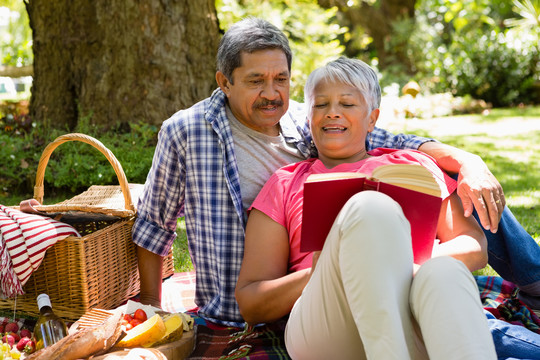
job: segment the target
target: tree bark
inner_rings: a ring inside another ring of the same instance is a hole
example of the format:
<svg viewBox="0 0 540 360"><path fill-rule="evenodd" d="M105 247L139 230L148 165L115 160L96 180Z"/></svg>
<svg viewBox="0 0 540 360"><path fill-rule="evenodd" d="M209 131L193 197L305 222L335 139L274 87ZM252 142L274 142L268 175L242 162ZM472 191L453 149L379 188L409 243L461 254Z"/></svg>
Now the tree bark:
<svg viewBox="0 0 540 360"><path fill-rule="evenodd" d="M82 117L104 128L132 122L143 122L159 124L179 109L187 107L208 96L215 86L215 57L220 34L214 0L183 1L179 0L126 0L118 1L96 0L25 0L33 33L34 75L30 111L34 120L73 130Z"/></svg>
<svg viewBox="0 0 540 360"><path fill-rule="evenodd" d="M348 0L318 0L319 5L324 8L329 8L336 6L343 19L343 25L349 27L351 33L355 27L360 26L373 38L373 45L377 53L379 60L379 67L383 69L392 64L399 63L407 68L407 70L412 71L407 57L402 46L398 46L394 48L390 48L386 44L393 35L393 22L406 19L414 19L416 0L379 0L375 2L361 1L358 6L347 6ZM358 49L352 49L348 48L347 52L350 56L354 56Z"/></svg>

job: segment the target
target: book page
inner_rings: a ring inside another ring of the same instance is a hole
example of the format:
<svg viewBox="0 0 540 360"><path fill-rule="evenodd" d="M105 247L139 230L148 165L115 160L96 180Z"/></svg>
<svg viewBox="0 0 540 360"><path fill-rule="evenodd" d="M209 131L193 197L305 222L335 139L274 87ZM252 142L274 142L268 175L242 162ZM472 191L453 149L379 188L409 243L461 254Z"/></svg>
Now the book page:
<svg viewBox="0 0 540 360"><path fill-rule="evenodd" d="M372 176L381 181L413 190L440 197L441 195L441 190L439 185L429 170L420 165L410 164L391 164L389 165L382 165L373 170Z"/></svg>
<svg viewBox="0 0 540 360"><path fill-rule="evenodd" d="M352 172L336 172L332 173L322 173L312 174L307 177L306 182L313 182L331 180L339 179L358 178L364 178L367 176L366 175L362 173Z"/></svg>

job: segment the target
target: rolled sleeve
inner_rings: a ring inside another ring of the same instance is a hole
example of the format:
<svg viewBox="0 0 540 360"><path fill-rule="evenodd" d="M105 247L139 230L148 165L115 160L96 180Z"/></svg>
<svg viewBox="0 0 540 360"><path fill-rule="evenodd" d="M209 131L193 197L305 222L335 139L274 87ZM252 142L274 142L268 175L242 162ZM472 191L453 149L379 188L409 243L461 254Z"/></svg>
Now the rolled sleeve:
<svg viewBox="0 0 540 360"><path fill-rule="evenodd" d="M168 253L176 236L176 227L178 218L182 215L184 199L185 178L184 163L181 149L176 140L180 132L174 127L174 122L170 119L164 123L159 135L159 139L154 156L152 166L148 175L144 189L138 203L138 216L132 230L133 242L139 246L157 254L164 256Z"/></svg>
<svg viewBox="0 0 540 360"><path fill-rule="evenodd" d="M163 256L167 255L176 237L176 232L167 231L156 225L139 217L138 216L133 227L133 242L137 245L156 254Z"/></svg>

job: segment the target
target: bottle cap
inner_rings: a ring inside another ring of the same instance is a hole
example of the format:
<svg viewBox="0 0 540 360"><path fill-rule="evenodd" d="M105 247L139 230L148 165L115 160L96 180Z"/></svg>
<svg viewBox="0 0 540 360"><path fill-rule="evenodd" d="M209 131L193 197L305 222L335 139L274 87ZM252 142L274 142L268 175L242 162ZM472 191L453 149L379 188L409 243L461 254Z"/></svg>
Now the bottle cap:
<svg viewBox="0 0 540 360"><path fill-rule="evenodd" d="M45 306L51 307L52 308L51 302L49 296L46 294L40 294L39 296L38 294L37 300L38 308L40 309Z"/></svg>

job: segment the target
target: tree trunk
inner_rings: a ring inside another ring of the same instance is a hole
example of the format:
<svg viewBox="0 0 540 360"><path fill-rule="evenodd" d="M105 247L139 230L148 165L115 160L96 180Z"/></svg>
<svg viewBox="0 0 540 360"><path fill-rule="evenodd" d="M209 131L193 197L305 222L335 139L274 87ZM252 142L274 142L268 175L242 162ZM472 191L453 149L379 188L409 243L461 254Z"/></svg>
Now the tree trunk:
<svg viewBox="0 0 540 360"><path fill-rule="evenodd" d="M120 123L143 122L159 124L179 109L187 107L208 96L215 86L215 57L220 34L214 0L181 1L177 0L126 0L118 1L96 0L25 0L33 33L34 75L30 111L35 121L44 121L53 126L74 129L79 119L88 118L90 122L104 128L109 128Z"/></svg>
<svg viewBox="0 0 540 360"><path fill-rule="evenodd" d="M343 19L343 25L349 27L351 34L356 26L361 26L373 40L373 45L377 53L379 60L379 67L383 69L392 64L397 64L404 65L409 72L412 72L412 67L405 52L405 47L401 46L390 47L386 46L388 42L393 35L393 23L398 20L414 19L415 6L416 0L379 0L375 2L362 0L358 6L349 6L347 0L318 0L319 5L324 8L337 7ZM347 52L349 56L353 56L357 54L358 49L352 49L348 48Z"/></svg>

